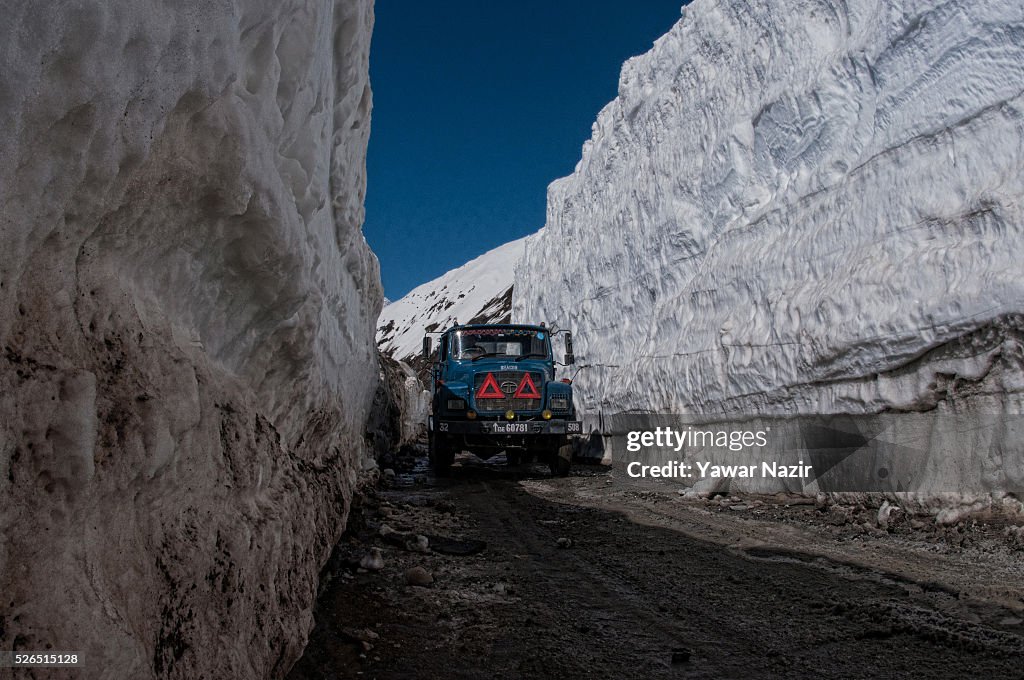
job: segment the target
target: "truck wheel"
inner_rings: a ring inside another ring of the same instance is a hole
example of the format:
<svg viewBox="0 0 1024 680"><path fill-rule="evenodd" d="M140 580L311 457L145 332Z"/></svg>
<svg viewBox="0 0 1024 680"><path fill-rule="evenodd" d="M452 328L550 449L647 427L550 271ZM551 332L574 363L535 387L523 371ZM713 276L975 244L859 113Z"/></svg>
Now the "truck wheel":
<svg viewBox="0 0 1024 680"><path fill-rule="evenodd" d="M449 443L444 437L431 433L428 440L429 454L429 460L432 467L438 476L447 476L450 472L451 465L454 461L454 451Z"/></svg>
<svg viewBox="0 0 1024 680"><path fill-rule="evenodd" d="M569 475L571 466L572 448L570 444L565 444L553 450L549 465L552 476L565 477Z"/></svg>

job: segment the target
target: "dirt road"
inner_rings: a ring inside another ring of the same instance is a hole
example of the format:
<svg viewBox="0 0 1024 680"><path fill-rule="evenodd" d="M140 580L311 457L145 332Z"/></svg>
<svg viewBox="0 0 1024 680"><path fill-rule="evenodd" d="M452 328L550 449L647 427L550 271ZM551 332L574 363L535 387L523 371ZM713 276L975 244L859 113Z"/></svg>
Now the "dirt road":
<svg viewBox="0 0 1024 680"><path fill-rule="evenodd" d="M870 530L853 522L838 526L830 509L785 504L768 498L684 502L672 487L623 487L608 468L582 468L566 479L550 479L541 467L518 471L466 461L449 481L418 477L420 483L383 490L366 500L326 571L330 578L317 607L317 625L305 654L289 677L295 680L318 678L667 677L706 678L961 678L983 673L1022 678L1024 643L1024 553L1003 539L1000 526L983 524L960 529L960 539L910 529ZM375 546L382 550L384 569L364 570L356 565ZM429 586L408 585L407 569L421 565L434 579ZM430 552L416 552L415 535L432 536Z"/></svg>

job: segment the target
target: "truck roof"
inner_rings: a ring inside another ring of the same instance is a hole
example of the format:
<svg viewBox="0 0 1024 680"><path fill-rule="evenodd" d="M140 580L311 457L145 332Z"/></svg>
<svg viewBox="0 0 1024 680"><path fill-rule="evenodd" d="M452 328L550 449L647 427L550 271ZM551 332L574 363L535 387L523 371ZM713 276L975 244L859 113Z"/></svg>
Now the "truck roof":
<svg viewBox="0 0 1024 680"><path fill-rule="evenodd" d="M508 323L496 324L493 323L489 324L469 324L454 326L446 331L447 332L458 330L469 330L487 328L504 328L527 329L538 331L544 331L548 330L546 327L532 324L518 324Z"/></svg>

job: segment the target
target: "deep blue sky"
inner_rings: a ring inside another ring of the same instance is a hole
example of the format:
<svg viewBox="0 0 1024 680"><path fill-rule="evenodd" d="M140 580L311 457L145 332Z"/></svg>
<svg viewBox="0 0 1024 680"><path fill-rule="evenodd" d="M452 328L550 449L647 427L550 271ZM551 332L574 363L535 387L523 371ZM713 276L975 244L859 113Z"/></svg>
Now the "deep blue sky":
<svg viewBox="0 0 1024 680"><path fill-rule="evenodd" d="M503 243L536 231L544 224L547 184L572 172L599 110L616 95L620 67L627 58L644 52L679 19L682 0L646 0L642 3L602 0L526 0L497 3L465 0L433 2L377 0L370 63L374 100L369 148L365 235L380 260L385 293L393 301L415 287Z"/></svg>

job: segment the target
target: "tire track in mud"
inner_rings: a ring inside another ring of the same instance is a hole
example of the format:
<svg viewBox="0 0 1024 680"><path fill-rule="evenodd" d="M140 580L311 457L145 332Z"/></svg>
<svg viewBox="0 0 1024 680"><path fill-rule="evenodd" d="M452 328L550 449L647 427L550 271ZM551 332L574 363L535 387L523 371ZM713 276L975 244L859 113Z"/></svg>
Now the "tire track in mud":
<svg viewBox="0 0 1024 680"><path fill-rule="evenodd" d="M401 491L382 495L387 522L412 532L452 535L488 543L485 552L467 558L388 551L385 571L338 579L321 599L305 666L290 677L294 680L329 677L400 678L650 677L655 678L960 678L983 673L1019 677L1020 636L979 624L962 609L937 610L928 593L914 593L884 573L856 573L840 566L742 550L691 536L659 519L644 498L603 492L607 475L584 471L566 480L492 466L456 467L454 478L411 489L404 504ZM336 646L343 635L331 632L331 626L374 628L382 638L364 655L323 652L324 640ZM438 577L432 588L411 588L397 583L404 568L422 560ZM356 558L380 539L351 540L338 548ZM572 539L571 547L559 548L558 538ZM441 513L430 507L443 505L457 511Z"/></svg>
<svg viewBox="0 0 1024 680"><path fill-rule="evenodd" d="M634 588L628 574L615 569L602 570L588 555L575 548L561 549L556 546L559 533L542 528L534 514L537 510L526 494L515 494L519 498L511 497L507 488L495 489L492 484L484 482L490 504L473 510L495 522L488 532L492 537L503 531L508 541L531 556L525 563L533 584L548 584L542 596L550 613L564 613L561 622L583 637L594 636L598 645L610 643L609 652L624 641L629 649L615 651L613 655L619 659L635 657L636 668L648 673L670 667L673 649L682 650L673 641L687 638L687 633L644 600L643 593ZM521 655L522 650L513 650L512 654Z"/></svg>
<svg viewBox="0 0 1024 680"><path fill-rule="evenodd" d="M880 573L877 578L826 569L823 564L760 559L674 532L624 520L625 515L610 522L592 522L585 528L590 535L578 540L572 557L581 575L612 593L608 607L625 615L635 631L642 625L657 632L662 660L671 658L671 651L682 648L693 652L690 667L668 666L665 671L678 676L697 677L717 675L730 669L741 675L757 668L770 675L830 675L830 667L849 677L858 677L876 663L878 674L899 677L935 677L954 677L986 667L1008 671L1024 649L1021 637L938 612L910 597L903 584ZM573 595L578 599L595 599L593 590L578 585ZM512 506L519 516L530 514L528 502ZM578 513L578 506L569 506L577 516L594 517L594 513ZM649 507L629 507L630 514ZM558 482L537 484L557 488Z"/></svg>
<svg viewBox="0 0 1024 680"><path fill-rule="evenodd" d="M902 598L882 598L876 601L838 603L833 607L839 611L856 612L859 619L875 619L885 621L892 630L913 634L923 638L1005 657L1016 656L1024 659L1024 636L983 624L984 619L994 621L1020 614L1019 608L1007 608L995 602L977 600L937 578L924 579L894 569L881 569L853 558L830 554L822 547L817 551L809 551L777 545L730 545L722 543L718 546L738 558L754 563L798 565L821 571L851 582L868 581L878 586L897 588ZM642 501L629 506L629 517L638 522L645 513L657 525L668 525L685 532L680 515L658 508L659 504Z"/></svg>

